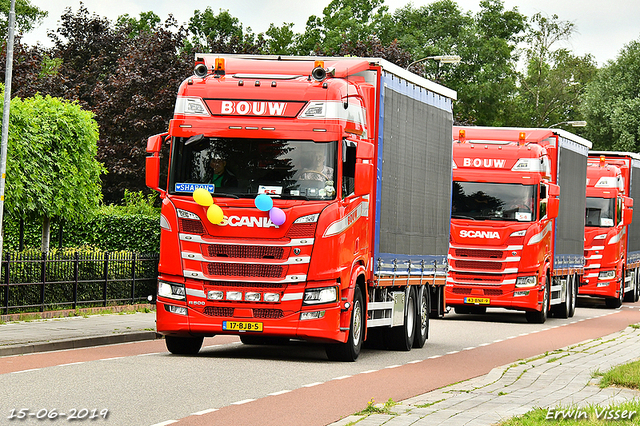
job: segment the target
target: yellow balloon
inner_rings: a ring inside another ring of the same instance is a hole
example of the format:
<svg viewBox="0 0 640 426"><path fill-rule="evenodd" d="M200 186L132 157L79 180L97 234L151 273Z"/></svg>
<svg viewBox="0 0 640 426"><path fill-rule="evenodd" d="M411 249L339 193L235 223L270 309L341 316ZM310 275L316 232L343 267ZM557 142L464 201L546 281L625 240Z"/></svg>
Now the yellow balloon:
<svg viewBox="0 0 640 426"><path fill-rule="evenodd" d="M202 188L197 188L193 193L193 197L194 201L200 205L205 207L210 206L213 204L213 200L211 195L206 189Z"/></svg>
<svg viewBox="0 0 640 426"><path fill-rule="evenodd" d="M219 224L223 221L224 215L222 209L218 206L216 204L212 204L207 211L207 217L211 223L215 224Z"/></svg>

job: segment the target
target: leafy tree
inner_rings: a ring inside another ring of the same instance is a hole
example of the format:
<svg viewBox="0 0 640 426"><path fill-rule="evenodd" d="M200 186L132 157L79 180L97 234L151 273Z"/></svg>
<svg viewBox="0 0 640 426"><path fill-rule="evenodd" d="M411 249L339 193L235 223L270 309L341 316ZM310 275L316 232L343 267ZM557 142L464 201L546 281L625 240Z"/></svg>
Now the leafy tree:
<svg viewBox="0 0 640 426"><path fill-rule="evenodd" d="M196 51L204 53L241 53L256 54L261 52L261 48L264 43L263 35L256 36L248 26L246 32L237 18L232 16L227 10L220 10L219 14L215 15L209 6L202 13L199 9L194 11L194 16L190 18L188 30L192 37L186 44L187 50L192 52Z"/></svg>
<svg viewBox="0 0 640 426"><path fill-rule="evenodd" d="M569 40L574 31L574 25L567 21L560 21L556 14L550 18L538 12L531 19L531 25L526 37L527 43L526 55L527 65L525 72L520 78L519 96L515 107L519 112L519 117L515 119L516 124L535 127L546 127L563 121L579 119L577 108L582 97L586 85L595 75L596 65L590 54L579 58L565 48L557 47L560 42Z"/></svg>
<svg viewBox="0 0 640 426"><path fill-rule="evenodd" d="M176 93L181 82L193 72L193 58L185 52L178 54L186 37L186 31L181 28L175 31L176 23L171 16L163 25L150 32L143 32L132 38L128 38L122 44L123 53L119 59L117 68L105 79L97 83L92 94L96 119L100 125L102 135L99 140L97 157L105 166L108 172L102 179L105 202L119 202L126 190L133 191L147 190L145 183L145 173L146 141L149 136L166 131L173 114ZM128 28L121 28L122 34L130 32Z"/></svg>
<svg viewBox="0 0 640 426"><path fill-rule="evenodd" d="M307 22L305 33L298 38L296 50L301 54L307 55L313 52L326 55L337 55L344 42L353 43L362 42L367 40L374 35L377 25L387 13L388 7L383 5L383 0L332 0L323 11L323 17L310 16Z"/></svg>
<svg viewBox="0 0 640 426"><path fill-rule="evenodd" d="M49 248L49 225L51 217L57 217L74 220L84 217L98 205L101 199L100 186L100 176L105 170L95 158L98 136L98 127L91 112L82 109L77 103L47 96L36 96L24 99L14 98L11 103L11 109L7 157L6 200L5 208L8 214L18 218L38 218L43 220L42 251L47 252Z"/></svg>
<svg viewBox="0 0 640 426"><path fill-rule="evenodd" d="M265 44L263 53L275 55L289 55L295 53L296 34L292 30L294 23L286 23L279 27L276 26L272 23L269 28L265 33Z"/></svg>
<svg viewBox="0 0 640 426"><path fill-rule="evenodd" d="M606 66L599 70L594 79L587 85L584 101L580 108L589 125L584 129L586 137L593 141L595 149L635 152L640 152L640 84L640 38L625 46L614 61L609 61Z"/></svg>
<svg viewBox="0 0 640 426"><path fill-rule="evenodd" d="M48 16L48 12L44 11L33 5L27 0L16 0L15 5L16 33L28 33L36 27L41 24L43 19ZM10 0L0 0L0 34L4 35L8 33L8 20L10 9Z"/></svg>
<svg viewBox="0 0 640 426"><path fill-rule="evenodd" d="M156 30L161 21L160 17L152 11L140 13L140 19L137 19L127 14L122 15L117 18L116 25L116 30L127 29L131 38L146 32L146 33L150 33Z"/></svg>

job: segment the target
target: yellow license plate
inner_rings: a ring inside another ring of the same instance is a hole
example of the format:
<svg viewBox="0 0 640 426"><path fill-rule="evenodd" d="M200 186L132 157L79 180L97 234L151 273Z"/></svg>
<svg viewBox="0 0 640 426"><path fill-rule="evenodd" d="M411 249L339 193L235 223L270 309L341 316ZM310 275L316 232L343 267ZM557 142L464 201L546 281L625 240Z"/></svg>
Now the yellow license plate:
<svg viewBox="0 0 640 426"><path fill-rule="evenodd" d="M249 322L227 321L223 321L222 326L223 330L234 331L242 331L263 332L263 323L257 322Z"/></svg>
<svg viewBox="0 0 640 426"><path fill-rule="evenodd" d="M464 297L464 303L467 304L485 305L489 305L490 303L490 299L488 298Z"/></svg>

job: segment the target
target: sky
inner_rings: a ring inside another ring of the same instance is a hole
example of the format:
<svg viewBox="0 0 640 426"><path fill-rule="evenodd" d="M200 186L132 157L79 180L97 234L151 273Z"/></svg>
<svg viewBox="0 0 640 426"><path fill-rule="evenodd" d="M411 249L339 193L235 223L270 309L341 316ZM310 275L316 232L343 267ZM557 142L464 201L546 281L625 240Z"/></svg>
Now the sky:
<svg viewBox="0 0 640 426"><path fill-rule="evenodd" d="M519 12L529 17L536 13L541 12L549 16L556 14L560 20L572 22L576 31L566 47L577 55L592 54L600 67L610 60L615 60L624 46L634 40L640 40L640 1L634 0L584 0L580 2L573 0L503 0L507 10L517 7ZM312 15L320 16L331 0L318 0L301 5L300 0L246 0L197 2L180 0L82 0L89 13L109 18L114 21L119 15L126 14L137 18L141 12L154 11L164 23L169 14L173 14L179 24L187 23L195 9L204 10L208 6L217 14L221 8L240 20L245 29L249 26L255 34L266 31L271 23L279 26L285 23L294 23L294 31L300 33L304 31L307 18ZM55 30L65 9L71 7L75 14L81 5L79 0L30 0L31 4L50 13L42 25L24 37L23 42L33 45L38 41L45 46L52 45L46 35L47 30ZM479 11L479 0L456 0L461 10L475 12ZM410 0L384 0L391 12L408 4ZM414 8L429 4L432 0L412 0Z"/></svg>

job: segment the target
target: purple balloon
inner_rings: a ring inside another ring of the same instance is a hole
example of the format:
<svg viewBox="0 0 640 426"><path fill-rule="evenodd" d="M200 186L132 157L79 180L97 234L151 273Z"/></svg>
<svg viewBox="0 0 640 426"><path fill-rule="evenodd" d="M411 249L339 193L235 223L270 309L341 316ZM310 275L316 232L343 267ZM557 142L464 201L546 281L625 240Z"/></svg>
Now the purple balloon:
<svg viewBox="0 0 640 426"><path fill-rule="evenodd" d="M275 225L280 226L284 224L286 220L286 214L280 209L276 207L273 207L273 208L269 210L269 215L270 219Z"/></svg>

